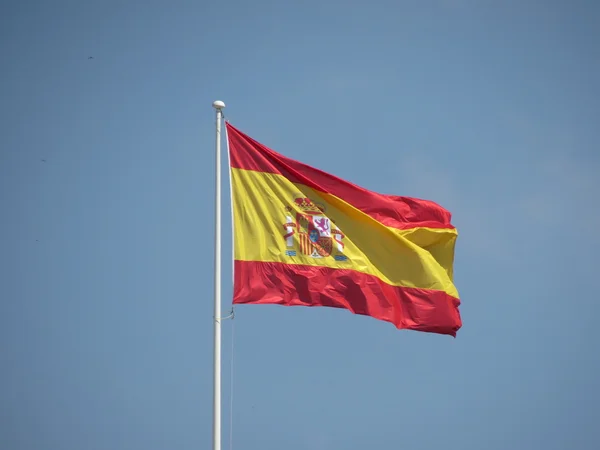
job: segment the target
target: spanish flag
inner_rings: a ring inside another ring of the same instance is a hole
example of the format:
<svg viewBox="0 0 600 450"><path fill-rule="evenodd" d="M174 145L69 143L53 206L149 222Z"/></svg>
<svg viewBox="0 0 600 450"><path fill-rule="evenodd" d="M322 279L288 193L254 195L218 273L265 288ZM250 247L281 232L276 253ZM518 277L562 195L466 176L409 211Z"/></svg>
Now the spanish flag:
<svg viewBox="0 0 600 450"><path fill-rule="evenodd" d="M234 236L234 304L269 304L336 307L392 323L398 328L437 333L455 336L461 325L458 293L453 281L453 261L457 230L451 223L451 214L435 202L372 192L322 171L278 154L227 123L226 127L230 157Z"/></svg>

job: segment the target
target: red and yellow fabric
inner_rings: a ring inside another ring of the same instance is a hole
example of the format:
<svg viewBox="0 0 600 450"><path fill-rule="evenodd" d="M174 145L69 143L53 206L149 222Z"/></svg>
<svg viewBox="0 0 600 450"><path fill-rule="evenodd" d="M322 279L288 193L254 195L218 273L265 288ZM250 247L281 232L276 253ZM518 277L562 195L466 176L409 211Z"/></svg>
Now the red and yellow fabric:
<svg viewBox="0 0 600 450"><path fill-rule="evenodd" d="M454 249L457 233L448 211L431 201L375 193L297 161L285 157L266 147L227 123L231 171L234 230L234 304L270 304L337 307L393 323L397 328L454 335L461 326L458 292L453 282Z"/></svg>

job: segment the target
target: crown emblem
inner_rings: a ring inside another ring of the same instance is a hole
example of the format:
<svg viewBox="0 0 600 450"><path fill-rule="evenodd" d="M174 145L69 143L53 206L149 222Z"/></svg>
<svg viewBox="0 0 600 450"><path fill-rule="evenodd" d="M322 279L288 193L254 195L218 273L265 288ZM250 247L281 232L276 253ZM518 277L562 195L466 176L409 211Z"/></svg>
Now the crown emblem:
<svg viewBox="0 0 600 450"><path fill-rule="evenodd" d="M325 206L322 204L313 202L310 198L297 196L294 200L295 205L301 210L307 214L322 214L325 210Z"/></svg>

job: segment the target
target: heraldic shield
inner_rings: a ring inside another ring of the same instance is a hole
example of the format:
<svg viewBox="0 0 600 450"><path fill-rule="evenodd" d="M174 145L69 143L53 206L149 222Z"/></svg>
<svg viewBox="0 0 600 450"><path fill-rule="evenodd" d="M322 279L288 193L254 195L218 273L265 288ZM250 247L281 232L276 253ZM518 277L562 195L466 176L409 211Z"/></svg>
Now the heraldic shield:
<svg viewBox="0 0 600 450"><path fill-rule="evenodd" d="M332 249L332 240L330 222L329 218L322 215L310 215L297 213L296 218L296 224L298 232L300 245L300 251L302 254L309 255L313 257L326 257L331 255Z"/></svg>
<svg viewBox="0 0 600 450"><path fill-rule="evenodd" d="M288 207L287 223L283 225L287 233L284 237L286 240L288 250L285 252L289 256L295 256L297 248L301 254L316 258L323 258L331 256L335 248L339 253L343 253L343 245L342 241L343 235L341 232L324 213L324 206L313 203L310 199L302 197L297 197L294 201L296 208ZM334 259L341 260L345 260L345 257L337 256ZM294 218L291 215L295 209L296 213ZM294 239L294 235L297 235L297 240Z"/></svg>

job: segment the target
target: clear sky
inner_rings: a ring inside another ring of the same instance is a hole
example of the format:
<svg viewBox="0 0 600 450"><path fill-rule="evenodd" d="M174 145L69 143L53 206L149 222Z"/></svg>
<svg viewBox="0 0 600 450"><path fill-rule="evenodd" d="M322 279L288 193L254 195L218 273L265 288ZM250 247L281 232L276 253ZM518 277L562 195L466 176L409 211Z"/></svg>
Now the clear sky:
<svg viewBox="0 0 600 450"><path fill-rule="evenodd" d="M373 449L551 450L600 448L600 341L594 328L600 312L597 292L600 216L600 30L600 2L588 1L479 0L301 1L56 1L4 1L0 7L0 274L0 448L10 450L146 450L210 448L212 415L212 336L214 157L214 99L224 100L230 122L268 147L375 191L432 199L452 211L459 234L454 265L464 325L457 338L394 329L391 324L333 309L240 306L235 319L234 403L230 410L231 321L223 328L223 449L229 449L230 416L233 412L233 450ZM225 215L223 309L230 308L230 219Z"/></svg>

